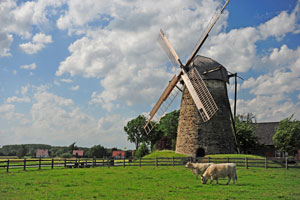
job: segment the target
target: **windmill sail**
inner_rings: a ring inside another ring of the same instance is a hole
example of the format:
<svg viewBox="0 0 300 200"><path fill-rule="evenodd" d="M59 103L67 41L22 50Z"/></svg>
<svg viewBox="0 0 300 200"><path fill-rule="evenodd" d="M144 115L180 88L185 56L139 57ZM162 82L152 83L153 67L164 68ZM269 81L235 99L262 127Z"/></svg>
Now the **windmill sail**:
<svg viewBox="0 0 300 200"><path fill-rule="evenodd" d="M201 117L204 122L208 121L213 115L217 112L218 108L204 81L203 80L200 75L198 71L194 68L193 68L186 73L183 73L182 78L189 92L192 97Z"/></svg>
<svg viewBox="0 0 300 200"><path fill-rule="evenodd" d="M220 16L221 15L228 4L230 0L227 0L220 11L218 12L216 16L215 16L211 19L207 29L203 34L200 39L198 43L193 51L191 55L187 61L186 65L184 66L189 66L196 55L204 43L213 27L216 23Z"/></svg>
<svg viewBox="0 0 300 200"><path fill-rule="evenodd" d="M164 115L167 110L179 93L180 92L180 88L176 88L177 83L178 83L181 78L181 71L178 76L174 75L174 76L171 80L166 88L153 108L149 115L148 119L144 127L145 130L148 135L154 127L151 123L151 120L154 119L155 121L159 121L162 116Z"/></svg>
<svg viewBox="0 0 300 200"><path fill-rule="evenodd" d="M163 49L170 61L174 66L179 65L181 67L182 64L179 58L179 57L174 49L168 39L165 35L162 29L160 29L160 32L158 36L157 40L161 47Z"/></svg>

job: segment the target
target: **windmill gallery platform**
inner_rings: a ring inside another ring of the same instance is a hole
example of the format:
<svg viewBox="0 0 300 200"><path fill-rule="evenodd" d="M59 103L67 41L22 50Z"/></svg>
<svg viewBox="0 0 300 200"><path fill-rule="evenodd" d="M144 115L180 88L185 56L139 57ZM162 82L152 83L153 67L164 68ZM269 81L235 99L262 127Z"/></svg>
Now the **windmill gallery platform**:
<svg viewBox="0 0 300 200"><path fill-rule="evenodd" d="M206 154L227 154L236 152L234 133L232 129L231 113L229 99L228 99L226 83L229 83L229 77L226 68L217 62L209 58L201 56L196 56L193 61L191 67L193 67L197 70L204 81L214 100L217 105L218 110L215 114L209 121L205 122L204 123L188 90L184 87L182 96L177 138L176 147L176 153L180 153L195 157L203 156Z"/></svg>

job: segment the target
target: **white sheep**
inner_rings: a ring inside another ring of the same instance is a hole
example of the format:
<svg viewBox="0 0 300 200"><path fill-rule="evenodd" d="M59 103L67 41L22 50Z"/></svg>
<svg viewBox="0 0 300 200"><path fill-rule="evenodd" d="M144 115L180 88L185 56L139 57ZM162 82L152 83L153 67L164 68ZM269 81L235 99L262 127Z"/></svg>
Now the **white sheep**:
<svg viewBox="0 0 300 200"><path fill-rule="evenodd" d="M184 167L192 169L193 174L197 177L195 178L198 179L198 175L200 174L201 176L209 166L213 164L214 163L197 163L187 162L186 166Z"/></svg>
<svg viewBox="0 0 300 200"><path fill-rule="evenodd" d="M203 185L204 183L205 185L208 179L212 180L209 182L212 183L214 179L216 181L218 185L218 179L228 177L228 180L227 185L229 184L231 179L233 180L233 184L235 184L235 180L237 180L236 164L234 163L228 163L224 164L216 164L209 166L201 177Z"/></svg>

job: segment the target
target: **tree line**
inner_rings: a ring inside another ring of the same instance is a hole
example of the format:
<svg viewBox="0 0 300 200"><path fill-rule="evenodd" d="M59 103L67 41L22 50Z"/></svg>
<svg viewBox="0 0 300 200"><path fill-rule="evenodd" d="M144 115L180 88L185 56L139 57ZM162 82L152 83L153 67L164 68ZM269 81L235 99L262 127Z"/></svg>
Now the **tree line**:
<svg viewBox="0 0 300 200"><path fill-rule="evenodd" d="M73 150L83 150L84 152L84 156L82 157L94 157L98 158L107 157L111 157L113 151L119 150L121 149L115 148L106 148L99 144L100 145L95 145L90 148L84 147L78 147L75 142L67 146L53 146L45 144L35 144L3 145L0 149L0 156L16 156L20 158L27 157L32 157L32 158L36 157L36 153L38 149L47 149L49 157L55 158L53 157L69 158L74 157L73 152ZM125 152L125 156L128 157L132 156L131 154L131 150Z"/></svg>

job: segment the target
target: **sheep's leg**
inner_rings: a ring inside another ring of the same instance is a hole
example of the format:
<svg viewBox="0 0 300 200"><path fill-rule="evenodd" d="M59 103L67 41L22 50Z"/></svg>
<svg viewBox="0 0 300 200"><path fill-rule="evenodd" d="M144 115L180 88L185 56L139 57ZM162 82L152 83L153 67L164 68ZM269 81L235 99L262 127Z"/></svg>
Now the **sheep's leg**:
<svg viewBox="0 0 300 200"><path fill-rule="evenodd" d="M216 183L219 184L218 182L218 178L216 178Z"/></svg>

